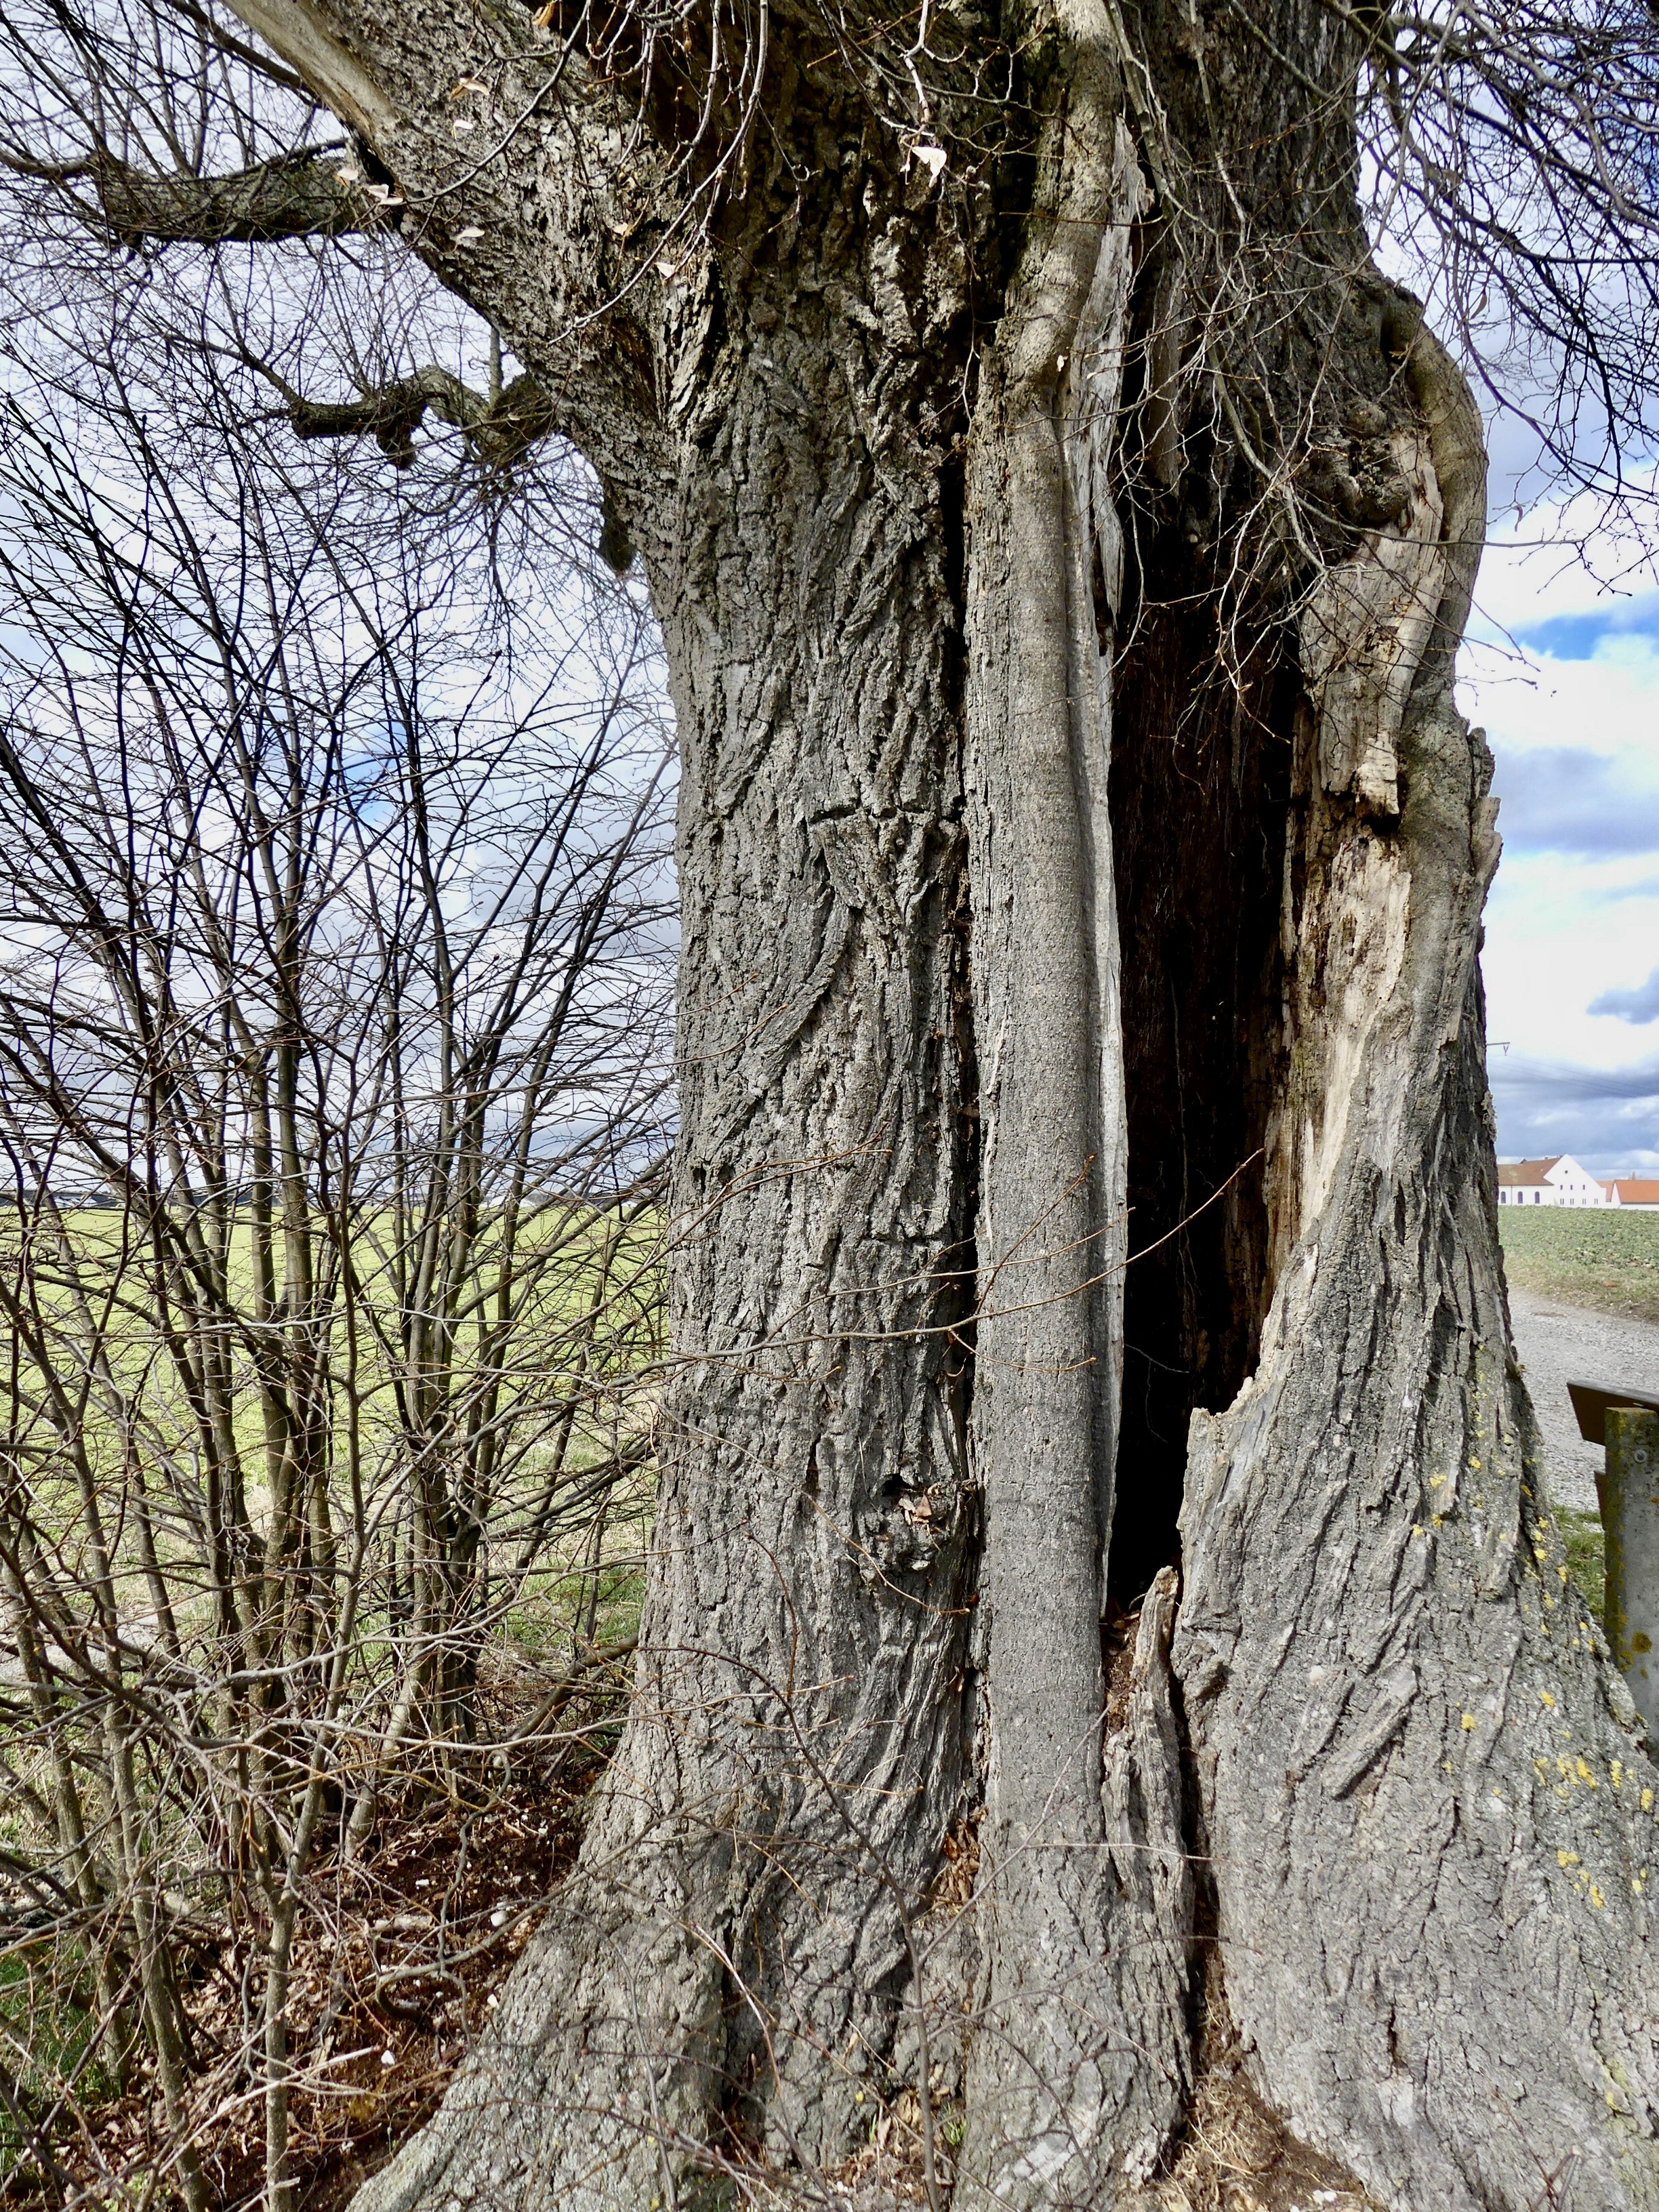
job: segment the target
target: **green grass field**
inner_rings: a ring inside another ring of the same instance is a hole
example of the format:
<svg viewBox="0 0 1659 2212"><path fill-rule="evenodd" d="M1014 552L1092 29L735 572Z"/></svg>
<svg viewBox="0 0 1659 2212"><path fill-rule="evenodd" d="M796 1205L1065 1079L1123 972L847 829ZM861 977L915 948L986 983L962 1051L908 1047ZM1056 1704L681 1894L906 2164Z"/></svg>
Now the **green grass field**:
<svg viewBox="0 0 1659 2212"><path fill-rule="evenodd" d="M1540 1208L1534 1210L1500 1209L1500 1228L1509 1284L1572 1305L1659 1323L1659 1212ZM1558 1513L1571 1575L1599 1621L1603 1606L1604 1548L1599 1516L1561 1510Z"/></svg>
<svg viewBox="0 0 1659 2212"><path fill-rule="evenodd" d="M1499 1219L1507 1277L1511 1285L1595 1310L1659 1322L1659 1212L1543 1208L1500 1208Z"/></svg>

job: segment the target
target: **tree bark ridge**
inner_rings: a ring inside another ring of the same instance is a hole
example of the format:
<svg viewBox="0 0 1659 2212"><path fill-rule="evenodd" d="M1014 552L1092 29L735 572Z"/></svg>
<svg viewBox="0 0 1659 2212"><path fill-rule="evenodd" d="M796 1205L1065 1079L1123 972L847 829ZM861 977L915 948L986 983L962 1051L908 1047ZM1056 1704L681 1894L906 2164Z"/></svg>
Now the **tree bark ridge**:
<svg viewBox="0 0 1659 2212"><path fill-rule="evenodd" d="M974 1441L986 1497L981 1624L988 1718L979 1909L986 1988L973 2023L960 2194L976 2204L1107 2200L1152 2172L1179 2116L1188 2079L1184 1926L1150 1948L1127 1936L1148 1893L1148 1863L1115 1863L1103 1826L1101 1638L1121 1356L1124 1132L1123 1055L1107 784L1111 737L1109 640L1100 637L1092 584L1110 502L1098 449L1115 419L1139 173L1124 137L1103 11L1080 6L1065 26L1076 67L1039 159L1038 213L996 344L981 369L969 468L969 830L981 1144ZM1180 1850L1179 1826L1149 1839L1152 1850Z"/></svg>

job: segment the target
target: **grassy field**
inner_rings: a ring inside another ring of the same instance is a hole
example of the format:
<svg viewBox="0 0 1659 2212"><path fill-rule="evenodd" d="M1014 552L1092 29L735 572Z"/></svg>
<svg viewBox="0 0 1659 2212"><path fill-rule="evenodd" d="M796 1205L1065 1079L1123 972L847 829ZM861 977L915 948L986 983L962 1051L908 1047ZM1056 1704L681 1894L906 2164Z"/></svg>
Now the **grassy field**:
<svg viewBox="0 0 1659 2212"><path fill-rule="evenodd" d="M1499 1218L1506 1272L1510 1285L1575 1304L1659 1323L1659 1212L1500 1208Z"/></svg>
<svg viewBox="0 0 1659 2212"><path fill-rule="evenodd" d="M550 1203L519 1226L515 1279L520 1312L492 1411L499 1439L516 1424L509 1478L496 1477L489 1554L497 1571L517 1554L516 1527L539 1487L549 1450L524 1434L555 1434L567 1379L577 1396L590 1384L591 1408L578 1418L566 1448L568 1476L610 1459L629 1367L647 1363L657 1346L650 1316L659 1297L657 1217L647 1214L618 1232L614 1216L574 1203ZM162 1495L161 1565L177 1565L167 1522L169 1475L193 1466L195 1413L158 1326L149 1252L136 1225L115 1208L74 1207L62 1216L68 1249L38 1265L39 1340L61 1380L100 1366L131 1400L150 1486ZM372 1518L385 1523L389 1496L406 1480L401 1300L388 1252L397 1226L390 1211L366 1213L356 1225L350 1259L358 1289L356 1358L348 1366L339 1262L320 1218L311 1252L331 1357L335 1442L329 1501L338 1527L345 1525L347 1501L333 1493L349 1462L348 1419ZM224 1302L235 1376L227 1432L241 1458L241 1487L255 1534L265 1534L269 1502L264 1412L246 1346L254 1331L255 1266L251 1217L242 1214L231 1227ZM608 1567L593 1632L626 1635L637 1622L638 1577L629 1571L649 1522L649 1472L621 1485L606 1517L599 1557ZM479 1352L478 1316L488 1310L500 1254L486 1224L444 1379L428 1370L426 1386L465 1412ZM121 1430L94 1397L78 1438L120 1526L130 1449ZM35 1420L33 1500L50 1528L72 1529L82 1512L69 1462L53 1462L50 1423ZM577 1544L553 1544L526 1591L538 1602L555 1589L561 1594L551 1616L585 1604L593 1567L582 1516ZM21 1267L17 1218L0 1207L0 1266ZM141 1613L149 1600L131 1545L119 1555ZM604 1266L609 1292L602 1319L584 1329ZM55 1402L24 1354L32 1406ZM521 1606L512 1620L534 1645L544 1628Z"/></svg>
<svg viewBox="0 0 1659 2212"><path fill-rule="evenodd" d="M1510 1285L1584 1308L1659 1323L1659 1212L1542 1208L1535 1210L1501 1209L1499 1218L1507 1276ZM1571 1576L1599 1620L1603 1603L1603 1534L1597 1515L1558 1511Z"/></svg>

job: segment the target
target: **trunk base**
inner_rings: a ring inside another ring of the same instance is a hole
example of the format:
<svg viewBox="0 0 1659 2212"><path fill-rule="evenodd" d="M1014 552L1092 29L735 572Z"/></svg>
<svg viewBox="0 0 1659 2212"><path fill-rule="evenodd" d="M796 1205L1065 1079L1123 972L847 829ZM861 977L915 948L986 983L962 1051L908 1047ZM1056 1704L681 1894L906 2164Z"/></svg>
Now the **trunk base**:
<svg viewBox="0 0 1659 2212"><path fill-rule="evenodd" d="M507 1984L499 2013L457 2075L435 2119L354 2199L354 2212L684 2212L732 2201L821 2203L826 2180L840 2202L926 2202L924 2136L932 2129L939 2205L1055 2202L1054 2176L1087 2174L1093 2205L1126 2200L1156 2172L1187 2106L1191 2080L1189 1993L1194 1885L1182 1824L1181 1746L1168 1656L1175 1616L1175 1579L1164 1574L1143 1608L1121 1717L1106 1741L1102 1864L1091 1869L1110 1929L1096 1942L1087 1980L1041 1987L1042 1959L1027 1961L1018 2015L1053 2007L1088 2025L1099 2061L1066 2098L979 1997L997 1884L967 1849L907 1917L926 2001L926 2114L915 1999L898 1929L871 1912L849 1955L845 1920L831 1908L803 1917L769 1978L788 1995L788 2009L766 1998L732 1919L732 1895L757 1893L729 1838L705 1838L678 1849L629 1839L614 1790L601 1802L582 1861ZM793 1890L804 1901L810 1883L802 1864ZM826 1975L814 1951L834 1956L839 1971Z"/></svg>

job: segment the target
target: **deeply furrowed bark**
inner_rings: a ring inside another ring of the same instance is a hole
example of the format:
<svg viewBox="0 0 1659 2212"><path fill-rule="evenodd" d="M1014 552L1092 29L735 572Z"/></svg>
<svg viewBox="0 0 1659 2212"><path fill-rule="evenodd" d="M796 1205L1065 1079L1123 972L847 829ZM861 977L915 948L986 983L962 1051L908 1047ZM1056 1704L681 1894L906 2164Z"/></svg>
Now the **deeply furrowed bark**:
<svg viewBox="0 0 1659 2212"><path fill-rule="evenodd" d="M987 308L991 238L788 31L748 188L694 249L675 226L678 181L618 87L570 67L556 110L531 21L360 0L247 0L246 17L368 141L422 253L495 316L642 548L664 629L683 745L680 1190L670 1294L679 1358L631 1718L569 1882L433 2125L363 2192L363 2209L690 2204L726 2176L787 2192L845 2164L881 2110L934 2149L931 2188L999 2204L1118 2201L1147 2182L1179 2129L1194 2071L1195 1887L1214 1923L1214 1983L1261 2094L1394 2207L1659 2203L1644 1856L1656 1781L1549 1529L1502 1301L1474 949L1495 849L1484 750L1452 711L1449 678L1483 520L1479 423L1458 375L1370 264L1351 191L1349 27L1306 0L1238 17L1072 1L1042 15L1032 80L1043 134L998 216L1016 241ZM1123 1595L1147 1596L1121 1724L1103 1728L1107 1540ZM456 153L452 96L485 85L484 155ZM1126 1198L1146 1259L1121 1269Z"/></svg>
<svg viewBox="0 0 1659 2212"><path fill-rule="evenodd" d="M1384 545L1393 623L1347 627L1346 665L1304 722L1297 776L1304 820L1286 860L1291 1027L1299 1078L1284 1098L1275 1155L1284 1267L1255 1373L1224 1415L1195 1415L1183 1515L1186 1588L1178 1638L1231 2014L1268 2100L1391 2205L1649 2205L1658 2199L1649 1876L1655 1780L1630 1704L1568 1572L1539 1482L1537 1434L1510 1344L1497 1243L1476 946L1479 908L1497 858L1486 751L1451 708L1451 648L1466 613L1484 485L1478 421L1460 378L1425 335L1411 362L1425 428L1413 512ZM1404 792L1397 823L1350 813L1350 793L1389 799ZM1389 703L1402 637L1416 665ZM1312 611L1326 623L1341 586Z"/></svg>
<svg viewBox="0 0 1659 2212"><path fill-rule="evenodd" d="M960 366L960 290L942 251L932 301L874 300L851 240L839 300L802 291L796 269L723 312L743 324L710 349L710 379L685 388L663 502L644 519L682 734L681 1167L671 1300L679 1376L659 1496L657 1550L632 1718L570 1884L497 2019L490 2059L464 2075L437 2129L381 2179L374 2202L650 2202L689 2185L687 2159L702 2145L782 2165L836 2163L863 2133L890 2064L915 2072L916 1994L907 1961L944 1839L970 1808L971 1716L964 1702L975 1505L967 1459L963 1321L973 1230L960 717L960 477L917 427Z"/></svg>

